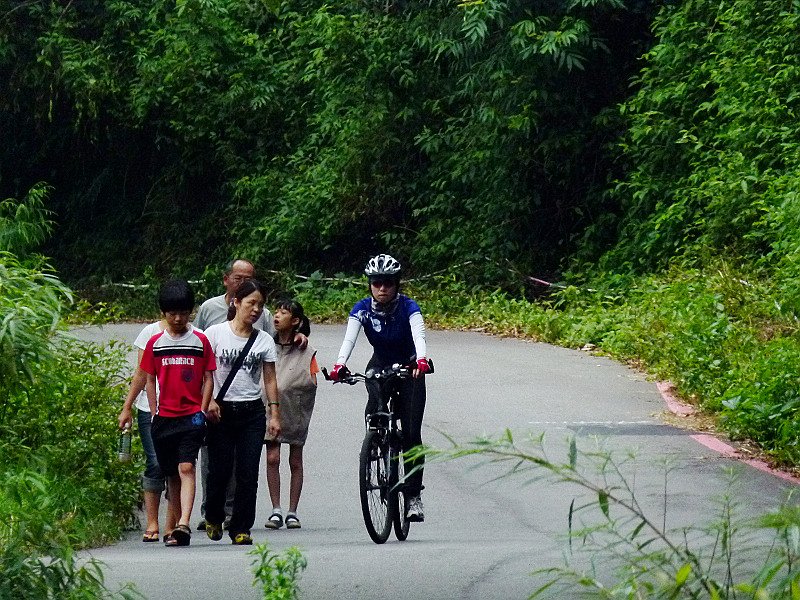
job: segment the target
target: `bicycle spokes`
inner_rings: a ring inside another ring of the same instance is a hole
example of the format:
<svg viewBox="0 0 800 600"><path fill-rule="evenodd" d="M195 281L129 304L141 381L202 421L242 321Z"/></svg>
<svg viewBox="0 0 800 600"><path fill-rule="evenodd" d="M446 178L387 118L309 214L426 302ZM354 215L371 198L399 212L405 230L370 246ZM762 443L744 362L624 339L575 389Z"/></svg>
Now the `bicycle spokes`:
<svg viewBox="0 0 800 600"><path fill-rule="evenodd" d="M390 457L388 440L380 432L368 431L363 443L360 459L360 492L363 516L367 530L371 538L377 543L385 542L391 530L392 522L389 503L390 493Z"/></svg>

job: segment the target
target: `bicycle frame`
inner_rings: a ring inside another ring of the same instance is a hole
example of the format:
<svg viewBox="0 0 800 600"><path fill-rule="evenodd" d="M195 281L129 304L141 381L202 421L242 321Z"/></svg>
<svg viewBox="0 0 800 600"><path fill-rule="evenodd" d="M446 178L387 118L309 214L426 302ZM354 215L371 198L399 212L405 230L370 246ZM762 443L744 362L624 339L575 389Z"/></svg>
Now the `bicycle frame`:
<svg viewBox="0 0 800 600"><path fill-rule="evenodd" d="M409 529L409 522L406 517L406 506L405 487L402 481L404 477L404 461L402 455L402 430L398 425L398 418L392 412L400 393L399 380L413 377L414 366L395 365L377 370L368 370L366 374L346 372L340 375L340 382L354 385L360 381L377 380L380 384L379 404L374 411L365 416L366 432L361 451L359 465L360 491L363 517L368 533L375 543L382 544L387 540L393 524L397 540L406 540ZM330 381L330 375L323 369L323 375Z"/></svg>
<svg viewBox="0 0 800 600"><path fill-rule="evenodd" d="M392 367L388 367L380 372L372 376L368 372L364 379L374 379L380 381L381 393L379 399L379 403L375 411L365 416L365 421L368 429L385 431L394 433L399 431L397 425L397 418L394 413L394 408L399 398L400 392L396 379L407 378L396 373Z"/></svg>

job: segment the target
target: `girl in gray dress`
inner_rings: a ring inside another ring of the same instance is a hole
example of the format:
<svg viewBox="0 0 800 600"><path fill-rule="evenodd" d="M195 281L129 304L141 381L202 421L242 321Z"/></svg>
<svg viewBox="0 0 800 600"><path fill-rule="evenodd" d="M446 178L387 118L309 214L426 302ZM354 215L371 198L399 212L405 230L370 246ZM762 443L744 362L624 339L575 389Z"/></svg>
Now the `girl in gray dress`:
<svg viewBox="0 0 800 600"><path fill-rule="evenodd" d="M309 335L310 325L301 305L295 300L282 300L277 304L273 319L276 331L275 340L278 357L276 366L281 418L281 433L278 437L266 436L267 451L267 479L273 510L265 525L269 529L278 529L285 523L280 501L280 478L281 444L289 445L290 488L289 495L289 508L285 520L286 527L292 529L302 526L296 512L303 485L303 451L314 406L317 386L316 374L320 371L316 360L316 350L310 346L300 349L293 341L297 333Z"/></svg>

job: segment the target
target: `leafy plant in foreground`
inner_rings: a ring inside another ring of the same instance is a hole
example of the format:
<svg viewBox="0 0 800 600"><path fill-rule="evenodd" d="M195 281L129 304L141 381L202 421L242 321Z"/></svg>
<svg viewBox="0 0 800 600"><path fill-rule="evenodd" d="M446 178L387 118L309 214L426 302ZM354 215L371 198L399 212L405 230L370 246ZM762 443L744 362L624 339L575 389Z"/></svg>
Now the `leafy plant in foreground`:
<svg viewBox="0 0 800 600"><path fill-rule="evenodd" d="M58 497L62 488L48 475L29 469L17 469L0 472L0 578L0 599L25 598L31 600L72 599L84 598L89 599L111 598L127 599L142 598L128 585L116 592L106 588L100 562L93 559L80 561L70 542L69 524L64 520L71 518L60 510L64 500Z"/></svg>
<svg viewBox="0 0 800 600"><path fill-rule="evenodd" d="M264 600L296 600L299 596L298 578L307 565L307 561L298 548L294 547L289 548L282 555L271 551L267 543L256 545L248 554L255 557L252 562L254 576L253 586L261 586Z"/></svg>
<svg viewBox="0 0 800 600"><path fill-rule="evenodd" d="M71 290L58 279L42 257L33 253L33 249L44 241L50 232L52 224L43 203L49 189L42 184L36 184L22 201L9 198L0 202L0 403L4 404L4 392L11 389L23 378L30 380L35 363L53 358L51 336L58 326L64 306L72 301Z"/></svg>
<svg viewBox="0 0 800 600"><path fill-rule="evenodd" d="M71 291L56 278L46 266L27 266L11 253L0 250L0 396L6 387L24 377L30 378L34 364L51 356L52 347L50 337L57 327L61 317L63 304L71 300Z"/></svg>
<svg viewBox="0 0 800 600"><path fill-rule="evenodd" d="M0 202L0 250L22 254L31 248L35 248L47 239L52 229L53 223L49 218L51 213L45 208L44 203L49 193L51 188L43 183L37 183L28 192L25 198L21 201L12 198L8 198Z"/></svg>

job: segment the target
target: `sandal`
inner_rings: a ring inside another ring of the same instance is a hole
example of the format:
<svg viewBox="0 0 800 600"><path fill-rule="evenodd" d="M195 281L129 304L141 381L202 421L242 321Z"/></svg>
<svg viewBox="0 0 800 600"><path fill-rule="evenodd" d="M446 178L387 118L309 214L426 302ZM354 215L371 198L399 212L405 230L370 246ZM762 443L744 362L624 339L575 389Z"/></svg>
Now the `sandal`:
<svg viewBox="0 0 800 600"><path fill-rule="evenodd" d="M269 529L280 529L283 525L283 518L280 512L273 512L265 523L265 527Z"/></svg>
<svg viewBox="0 0 800 600"><path fill-rule="evenodd" d="M286 517L285 522L287 529L297 529L301 528L301 524L298 516L294 513L289 513Z"/></svg>
<svg viewBox="0 0 800 600"><path fill-rule="evenodd" d="M142 542L149 543L154 542L158 542L160 538L159 532L158 530L152 531L149 530L144 532L142 539Z"/></svg>
<svg viewBox="0 0 800 600"><path fill-rule="evenodd" d="M166 543L167 546L187 546L190 544L191 534L191 530L188 525L180 524L172 531L170 538Z"/></svg>

